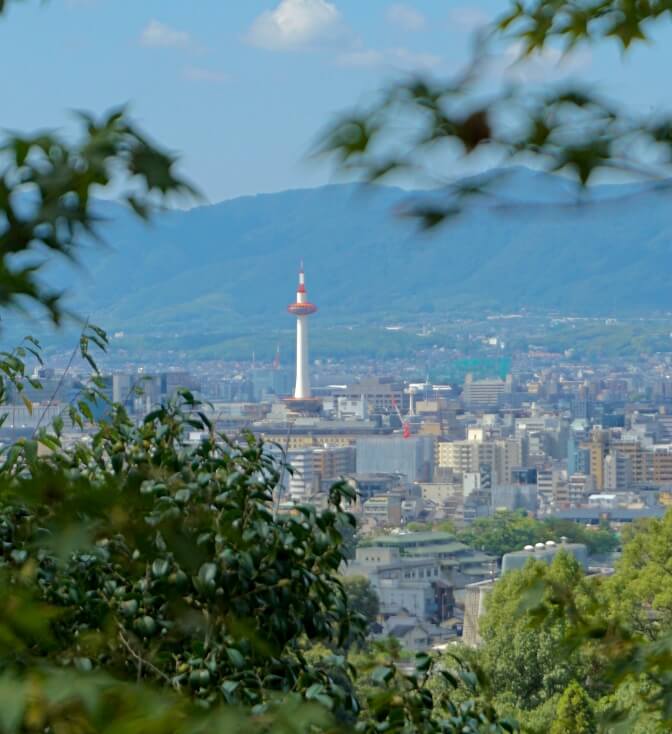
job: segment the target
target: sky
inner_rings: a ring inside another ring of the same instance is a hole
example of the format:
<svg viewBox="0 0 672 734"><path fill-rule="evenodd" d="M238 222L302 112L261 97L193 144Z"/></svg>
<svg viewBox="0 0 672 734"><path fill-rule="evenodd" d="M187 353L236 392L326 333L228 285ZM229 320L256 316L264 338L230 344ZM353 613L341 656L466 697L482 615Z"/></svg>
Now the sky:
<svg viewBox="0 0 672 734"><path fill-rule="evenodd" d="M328 163L314 161L307 155L322 129L340 112L365 103L385 84L396 77L418 72L448 77L465 63L474 30L506 9L509 0L411 0L402 3L389 0L46 0L26 0L12 7L0 24L0 91L4 130L71 129L72 109L101 113L115 106L127 103L135 119L160 143L181 155L181 170L213 202L248 194L320 185L334 179ZM667 74L672 65L672 26L654 29L655 43L623 56L614 44L579 51L560 65L552 52L523 69L510 70L512 49L503 49L498 74L516 74L530 84L572 76L596 85L643 113L672 107Z"/></svg>

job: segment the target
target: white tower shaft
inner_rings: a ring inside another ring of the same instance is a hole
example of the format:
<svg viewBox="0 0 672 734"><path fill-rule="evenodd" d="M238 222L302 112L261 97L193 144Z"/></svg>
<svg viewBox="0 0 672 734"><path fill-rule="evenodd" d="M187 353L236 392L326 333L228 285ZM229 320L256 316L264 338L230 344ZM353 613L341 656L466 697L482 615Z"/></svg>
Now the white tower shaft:
<svg viewBox="0 0 672 734"><path fill-rule="evenodd" d="M297 316L297 337L296 360L296 382L295 386L294 397L298 399L306 399L311 397L309 365L308 334L308 320L306 316Z"/></svg>
<svg viewBox="0 0 672 734"><path fill-rule="evenodd" d="M295 315L297 319L296 377L294 399L311 399L309 364L308 331L308 317L317 311L317 307L308 301L305 284L305 278L302 265L299 275L299 282L296 295L296 301L288 306L289 312Z"/></svg>

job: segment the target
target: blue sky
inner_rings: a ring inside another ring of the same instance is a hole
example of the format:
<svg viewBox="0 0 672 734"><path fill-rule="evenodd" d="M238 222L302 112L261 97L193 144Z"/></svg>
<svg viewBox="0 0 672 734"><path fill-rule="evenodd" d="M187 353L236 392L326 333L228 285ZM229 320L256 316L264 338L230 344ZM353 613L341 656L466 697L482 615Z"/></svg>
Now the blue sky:
<svg viewBox="0 0 672 734"><path fill-rule="evenodd" d="M68 126L68 110L79 109L100 112L128 101L135 116L157 140L183 155L182 169L213 202L238 195L322 184L332 179L329 167L309 162L305 155L318 132L338 111L364 101L388 79L419 68L438 75L452 73L465 60L472 30L507 7L507 0L413 0L403 3L386 0L48 0L27 0L16 5L0 23L0 86L3 128L24 129ZM672 31L662 27L655 30L656 43L623 57L614 45L582 51L560 68L551 54L520 73L532 83L571 74L598 84L641 112L670 107L668 71L672 66Z"/></svg>

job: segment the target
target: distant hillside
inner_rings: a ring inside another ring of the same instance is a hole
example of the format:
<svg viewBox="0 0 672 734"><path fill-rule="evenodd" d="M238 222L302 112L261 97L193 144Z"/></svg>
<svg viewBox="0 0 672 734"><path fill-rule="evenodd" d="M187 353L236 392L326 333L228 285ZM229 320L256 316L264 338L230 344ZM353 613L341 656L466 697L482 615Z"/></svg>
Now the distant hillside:
<svg viewBox="0 0 672 734"><path fill-rule="evenodd" d="M84 259L84 268L68 274L58 265L58 277L68 281L73 307L112 330L124 329L140 333L149 330L203 333L288 323L284 308L292 297L299 260L305 259L309 291L319 306L322 323L373 322L431 313L448 315L529 307L588 314L636 314L672 310L672 194L644 193L629 185L597 188L591 206L575 206L565 179L514 168L499 191L501 197L534 204L501 208L485 202L429 236L417 232L412 223L397 218L393 211L406 194L398 189L381 188L367 194L352 186L335 186L242 198L186 211L165 213L149 228L109 204L103 207L109 219L104 232L109 248L91 250Z"/></svg>

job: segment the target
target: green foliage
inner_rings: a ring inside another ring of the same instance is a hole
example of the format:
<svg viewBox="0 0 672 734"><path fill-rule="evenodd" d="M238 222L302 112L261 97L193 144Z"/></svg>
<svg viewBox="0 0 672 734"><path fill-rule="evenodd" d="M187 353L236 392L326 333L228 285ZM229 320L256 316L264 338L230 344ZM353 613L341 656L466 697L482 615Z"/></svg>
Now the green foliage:
<svg viewBox="0 0 672 734"><path fill-rule="evenodd" d="M499 30L509 32L524 41L526 54L541 49L555 38L565 41L568 50L581 41L593 42L599 39L615 39L624 50L636 41L647 41L647 32L653 22L666 18L670 9L666 1L652 2L633 2L629 0L590 0L580 3L563 0L535 0L527 4L516 0L509 11L499 20L497 26Z"/></svg>
<svg viewBox="0 0 672 734"><path fill-rule="evenodd" d="M608 580L605 590L612 610L636 631L645 634L648 639L656 639L663 633L672 630L672 582L670 576L672 565L672 514L668 512L663 518L640 521L627 530L622 555L618 562L615 575Z"/></svg>
<svg viewBox="0 0 672 734"><path fill-rule="evenodd" d="M668 2L635 2L631 0L593 0L583 4L564 0L534 0L528 3L515 0L509 13L478 36L472 61L449 81L418 76L394 82L366 108L346 113L324 132L317 153L331 157L342 172L373 183L391 175L417 173L434 179L430 164L437 149L454 152L450 162L478 159L484 154L496 155L501 164L531 162L547 171L563 171L578 184L577 193L603 171L615 169L659 180L670 174L670 151L672 147L672 119L668 116L639 116L628 113L581 84L532 86L527 83L507 84L494 91L488 72L489 57L501 53L501 43L520 44L520 64L556 37L566 41L568 51L579 41L616 38L625 51L635 41L645 39L645 23L669 15ZM497 197L491 187L503 174L495 171L476 179L445 186L440 195L411 196L403 213L416 219L427 231L459 214L474 201ZM398 119L409 121L400 133Z"/></svg>
<svg viewBox="0 0 672 734"><path fill-rule="evenodd" d="M559 693L546 700L536 708L531 710L527 709L521 709L508 703L505 696L498 696L496 705L499 712L513 717L519 722L521 730L525 734L548 734L556 715L556 709L559 697Z"/></svg>
<svg viewBox="0 0 672 734"><path fill-rule="evenodd" d="M85 114L79 115L82 132L81 141L74 146L55 134L43 133L34 136L6 135L0 141L2 164L0 168L0 210L4 217L0 230L0 306L23 307L34 302L45 308L53 321L58 324L64 315L58 290L43 284L38 276L41 266L56 254L75 261L86 239L99 236L99 221L94 211L92 196L113 183L127 185L122 197L138 216L147 219L158 201L172 194L192 194L193 190L173 173L175 158L153 146L128 118L124 111L114 111L99 121ZM28 264L13 257L21 252L39 256Z"/></svg>
<svg viewBox="0 0 672 734"><path fill-rule="evenodd" d="M562 537L566 537L570 542L585 544L591 554L602 555L610 553L616 550L620 544L618 535L605 523L597 527L589 528L569 520L562 520L555 518L547 518L543 520L544 530L549 538L558 542Z"/></svg>
<svg viewBox="0 0 672 734"><path fill-rule="evenodd" d="M617 566L615 574L610 578L583 577L565 561L545 568L532 561L521 571L507 573L495 587L489 600L481 631L486 642L474 661L492 677L493 690L501 690L498 700L502 713L528 707L531 712L520 717L525 731L537 732L548 718L550 702L572 681L579 683L596 702L595 710L601 730L616 733L668 731L672 717L672 646L672 631L662 608L651 609L652 579L639 588L638 575L657 571L661 600L670 587L668 576L664 571L664 551L654 542L664 531L661 525L644 523L625 536L624 556L629 560ZM507 666L500 658L508 654L509 680L505 674Z"/></svg>
<svg viewBox="0 0 672 734"><path fill-rule="evenodd" d="M540 537L542 528L541 523L522 512L506 512L496 512L491 518L478 518L468 527L459 533L459 539L468 545L494 555L500 556L508 552L522 549L525 545L549 539Z"/></svg>
<svg viewBox="0 0 672 734"><path fill-rule="evenodd" d="M556 694L561 693L572 680L585 678L590 670L582 651L572 651L566 644L566 634L570 623L565 614L555 611L551 605L553 584L569 585L580 594L585 582L580 564L569 554L559 553L550 566L542 562L532 560L521 570L508 572L494 587L487 600L486 613L480 620L480 632L484 642L478 656L478 661L494 690L514 706L521 709L534 709ZM536 604L542 604L548 612L540 622ZM534 602L534 607L530 606L530 597Z"/></svg>
<svg viewBox="0 0 672 734"><path fill-rule="evenodd" d="M595 707L597 718L605 722L604 729L611 734L668 734L669 726L663 722L661 711L651 707L646 703L658 693L655 684L648 680L646 676L633 676L626 679L617 686L613 692L597 701Z"/></svg>
<svg viewBox="0 0 672 734"><path fill-rule="evenodd" d="M345 593L336 574L342 561L341 530L355 521L340 505L348 487L334 488L329 509L320 514L312 507L298 507L294 515L276 516L272 507L281 469L252 436L238 445L213 434L194 448L183 445L184 428L208 430L208 422L191 396L184 392L178 400L154 411L136 428L117 407L114 422L102 425L90 448L63 449L57 436L50 435L51 456L40 460L29 443L5 467L2 522L7 585L30 574L47 603L58 609L62 623L58 625L56 664L82 658L117 675L158 680L212 702L219 698L253 705L266 701L269 691L305 691L318 682L346 708L352 708L348 693L303 664L300 640L321 640L338 645L364 623L360 615L348 611ZM66 546L52 545L57 536ZM67 480L74 471L77 481Z"/></svg>
<svg viewBox="0 0 672 734"><path fill-rule="evenodd" d="M591 553L601 554L610 552L616 549L619 543L617 535L607 527L588 529L576 523L552 518L538 520L521 511L502 511L489 518L478 518L467 528L459 533L459 539L470 546L498 556L521 549L526 545L553 540L558 543L563 536L571 542L585 544Z"/></svg>
<svg viewBox="0 0 672 734"><path fill-rule="evenodd" d="M557 713L550 730L550 734L596 734L597 730L593 705L584 688L574 680L567 687L559 699L557 706Z"/></svg>
<svg viewBox="0 0 672 734"><path fill-rule="evenodd" d="M347 576L342 578L342 582L348 601L349 607L354 611L358 613L370 624L376 621L379 611L379 599L371 583L366 577L358 576Z"/></svg>
<svg viewBox="0 0 672 734"><path fill-rule="evenodd" d="M477 676L472 670L460 663L449 667L438 665L429 655L419 654L416 658L416 669L410 673L404 672L394 663L379 665L370 671L371 687L365 701L362 716L354 730L363 734L377 734L382 731L402 734L433 734L484 733L501 734L519 731L514 721L500 717L491 705L477 701L476 696L480 684ZM459 703L452 699L451 693L461 686L469 688L471 697ZM434 674L440 676L446 685L440 693L433 692L427 683Z"/></svg>

